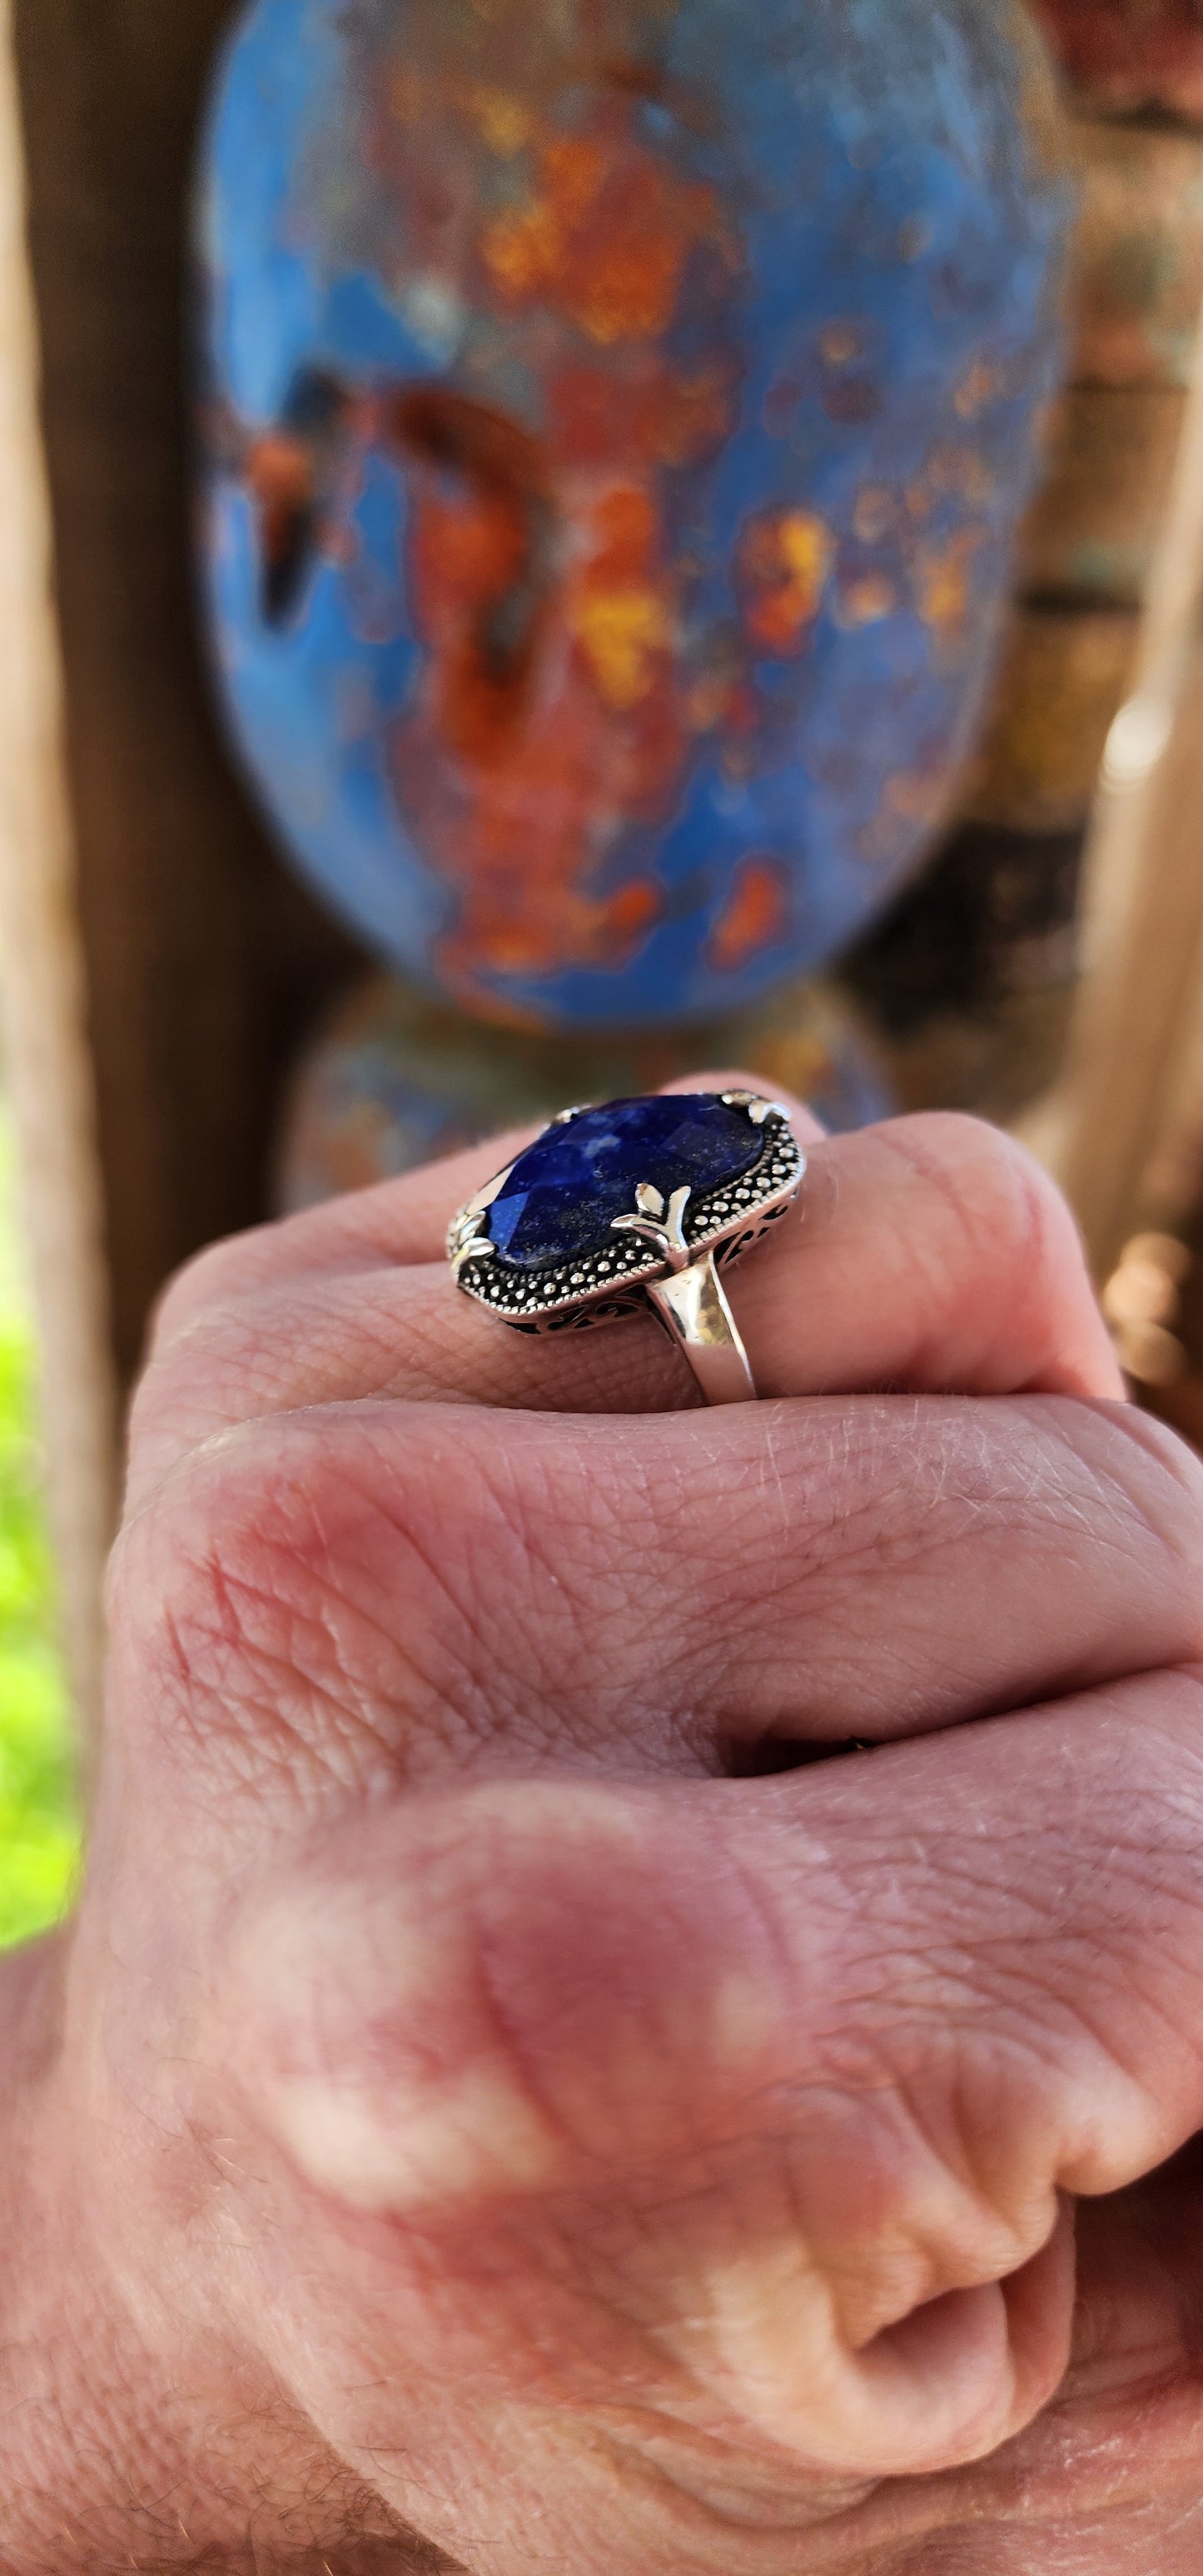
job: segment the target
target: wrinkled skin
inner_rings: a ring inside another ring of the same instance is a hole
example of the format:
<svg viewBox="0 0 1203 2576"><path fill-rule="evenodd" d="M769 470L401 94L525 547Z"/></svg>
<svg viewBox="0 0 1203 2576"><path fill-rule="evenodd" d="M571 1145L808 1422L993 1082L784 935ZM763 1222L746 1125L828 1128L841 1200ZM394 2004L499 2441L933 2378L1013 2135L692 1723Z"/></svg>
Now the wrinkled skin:
<svg viewBox="0 0 1203 2576"><path fill-rule="evenodd" d="M73 1935L10 1968L0 2552L5 2576L137 2566L360 2572L455 2567L486 2576L1185 2576L1203 2566L1202 2202L1192 2138L1203 2126L1203 1473L1176 1440L1126 1406L1065 1210L1015 1146L963 1120L923 1118L816 1146L801 1212L737 1276L733 1292L767 1402L708 1414L651 1321L551 1345L524 1340L455 1297L439 1255L446 1217L503 1155L498 1146L211 1252L168 1293L134 1419L127 1518L113 1567L111 1704L88 1879ZM879 1746L799 1768L791 1745Z"/></svg>

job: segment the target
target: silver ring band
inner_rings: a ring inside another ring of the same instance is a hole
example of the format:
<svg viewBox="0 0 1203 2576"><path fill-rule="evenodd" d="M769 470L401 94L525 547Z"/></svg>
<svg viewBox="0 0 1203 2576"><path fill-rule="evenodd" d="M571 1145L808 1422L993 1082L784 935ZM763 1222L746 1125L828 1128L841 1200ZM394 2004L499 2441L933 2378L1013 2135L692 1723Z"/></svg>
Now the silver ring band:
<svg viewBox="0 0 1203 2576"><path fill-rule="evenodd" d="M669 1278L649 1285L647 1293L652 1306L684 1354L709 1406L737 1403L756 1399L757 1390L746 1350L710 1251Z"/></svg>

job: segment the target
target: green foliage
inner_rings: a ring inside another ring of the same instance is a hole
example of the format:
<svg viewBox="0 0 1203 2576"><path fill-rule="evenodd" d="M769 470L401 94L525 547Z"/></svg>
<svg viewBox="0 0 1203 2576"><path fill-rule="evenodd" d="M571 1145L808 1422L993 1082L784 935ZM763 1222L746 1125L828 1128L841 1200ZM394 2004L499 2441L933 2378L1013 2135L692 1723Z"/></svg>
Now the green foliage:
<svg viewBox="0 0 1203 2576"><path fill-rule="evenodd" d="M36 1432L36 1356L23 1292L16 1241L12 1147L6 1128L0 1128L0 1947L30 1937L55 1921L69 1901L79 1850L67 1691L56 1642L53 1568L46 1533Z"/></svg>

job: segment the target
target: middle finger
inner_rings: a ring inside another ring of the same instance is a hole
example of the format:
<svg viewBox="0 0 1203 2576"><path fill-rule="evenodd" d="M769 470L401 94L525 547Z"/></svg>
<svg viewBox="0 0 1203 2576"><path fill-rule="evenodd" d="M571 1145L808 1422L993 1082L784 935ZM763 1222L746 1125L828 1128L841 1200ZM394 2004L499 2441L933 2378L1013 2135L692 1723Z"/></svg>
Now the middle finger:
<svg viewBox="0 0 1203 2576"><path fill-rule="evenodd" d="M998 1132L964 1118L918 1117L814 1145L803 1202L734 1275L732 1295L761 1395L787 1396L888 1386L982 1395L1034 1388L1113 1399L1123 1392L1068 1211L1029 1158ZM581 1412L639 1412L696 1405L698 1392L685 1362L649 1316L614 1330L535 1337L511 1330L456 1293L445 1264L412 1261L335 1271L307 1268L262 1282L257 1253L248 1285L229 1293L233 1245L219 1255L223 1288L208 1304L172 1292L156 1356L136 1405L132 1499L138 1500L183 1451L223 1426L262 1414L378 1396ZM424 1178L426 1190L444 1188L446 1217L464 1177L448 1165ZM337 1221L345 1230L358 1222L352 1200Z"/></svg>

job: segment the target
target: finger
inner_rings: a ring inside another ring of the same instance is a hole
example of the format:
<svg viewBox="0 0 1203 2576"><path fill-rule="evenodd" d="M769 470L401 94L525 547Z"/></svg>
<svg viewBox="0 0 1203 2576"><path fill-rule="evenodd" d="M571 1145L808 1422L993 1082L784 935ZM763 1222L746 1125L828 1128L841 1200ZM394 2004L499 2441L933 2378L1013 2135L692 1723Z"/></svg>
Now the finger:
<svg viewBox="0 0 1203 2576"><path fill-rule="evenodd" d="M515 2394L537 2317L540 2378L598 2402L609 2373L625 2404L703 2418L718 2438L769 2441L811 2464L868 2476L930 2470L981 2455L1015 2432L1048 2398L1067 2357L1071 2283L1062 2196L1111 2193L1155 2168L1203 2121L1203 1959L1198 1940L1198 1854L1203 1827L1203 1679L1183 1674L1145 1678L1067 1705L782 1782L658 1789L551 1780L491 1784L366 1815L243 1927L232 2010L242 2093L309 2187L358 2217L363 2252L391 2309L424 2292L443 2368L482 2371Z"/></svg>
<svg viewBox="0 0 1203 2576"><path fill-rule="evenodd" d="M382 1264L441 1261L449 1219L492 1174L514 1159L541 1130L529 1126L496 1135L485 1143L370 1188L337 1196L311 1209L255 1227L205 1248L179 1271L164 1290L152 1321L152 1346L169 1339L226 1302L311 1274L316 1278L353 1277Z"/></svg>
<svg viewBox="0 0 1203 2576"><path fill-rule="evenodd" d="M240 1773L249 1757L246 1720L227 1689L231 1654L265 1677L255 1696L263 1759L305 1795L312 1777L381 1762L414 1784L543 1756L611 1765L620 1752L657 1772L786 1767L786 1746L918 1733L1203 1652L1203 1470L1170 1433L1128 1407L1089 1407L1064 1399L1000 1399L988 1412L968 1400L866 1398L710 1414L572 1422L515 1414L499 1442L495 1415L452 1407L336 1407L227 1435L160 1494L121 1544L123 1623L135 1654L171 1652L155 1725L174 1701L211 1763Z"/></svg>
<svg viewBox="0 0 1203 2576"><path fill-rule="evenodd" d="M1040 1390L1107 1399L1123 1398L1123 1383L1089 1277L1080 1239L1067 1203L1034 1158L1001 1130L957 1114L936 1113L895 1120L824 1144L810 1156L804 1212L740 1276L740 1311L764 1395L850 1390L873 1385L982 1394Z"/></svg>
<svg viewBox="0 0 1203 2576"><path fill-rule="evenodd" d="M547 1372L548 1351L509 1333L505 1349L491 1330L482 1345L479 1313L449 1291L445 1244L450 1219L469 1197L542 1131L526 1127L414 1172L206 1248L169 1282L153 1317L148 1363L132 1409L128 1501L135 1506L181 1451L225 1426L267 1411L381 1395L447 1398L582 1411L611 1409L615 1391L627 1385L637 1409L696 1402L696 1390L683 1364L669 1365L659 1329L643 1330L617 1361L588 1335L564 1347L564 1365ZM739 1071L681 1078L666 1090L753 1088L760 1078ZM804 1103L779 1093L800 1141L820 1140L825 1132Z"/></svg>
<svg viewBox="0 0 1203 2576"><path fill-rule="evenodd" d="M204 1250L169 1285L159 1307L156 1332L164 1340L215 1305L279 1282L293 1283L307 1274L324 1279L358 1275L376 1268L442 1263L451 1216L486 1182L518 1156L542 1130L529 1126L493 1136L479 1145L369 1189L340 1196L293 1217L254 1229ZM683 1077L664 1085L666 1092L764 1088L760 1078L745 1069ZM802 1143L821 1140L825 1131L807 1106L792 1096L777 1092Z"/></svg>
<svg viewBox="0 0 1203 2576"><path fill-rule="evenodd" d="M1118 1399L1124 1392L1069 1211L1047 1178L1015 1142L980 1122L944 1115L906 1119L813 1146L802 1203L734 1273L731 1292L762 1396L886 1387L991 1394L1031 1388ZM380 1395L571 1411L632 1411L695 1406L700 1398L687 1366L649 1316L612 1330L537 1339L512 1331L456 1293L444 1266L382 1264L366 1271L307 1271L185 1312L170 1309L135 1419L135 1491L144 1490L188 1446L230 1423L271 1411Z"/></svg>

